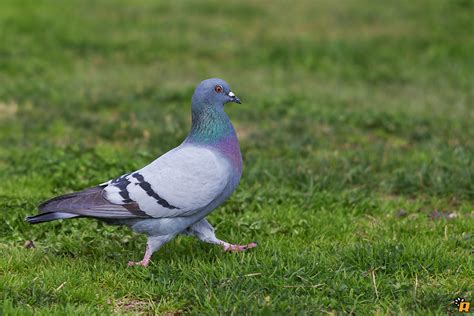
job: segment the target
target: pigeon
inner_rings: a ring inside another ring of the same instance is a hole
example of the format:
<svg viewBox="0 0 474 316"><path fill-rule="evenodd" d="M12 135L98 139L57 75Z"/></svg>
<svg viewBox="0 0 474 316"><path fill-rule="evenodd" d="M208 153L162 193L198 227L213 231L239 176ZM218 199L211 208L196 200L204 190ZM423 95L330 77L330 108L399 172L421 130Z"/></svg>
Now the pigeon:
<svg viewBox="0 0 474 316"><path fill-rule="evenodd" d="M257 246L255 242L244 245L232 244L216 238L214 229L205 217L228 199L238 185L242 174L242 160L239 143L233 125L224 110L224 104L231 102L241 104L240 100L231 90L227 82L217 78L203 80L196 88L192 97L192 124L189 134L179 146L167 152L146 166L136 171L124 174L94 187L80 191L55 197L39 205L39 214L25 218L29 223L33 224L62 219L81 218L94 218L113 225L124 225L130 227L133 231L148 235L146 249L143 259L137 262L129 261L128 265L149 266L152 254L179 234L194 236L206 243L221 245L225 251L240 252Z"/></svg>

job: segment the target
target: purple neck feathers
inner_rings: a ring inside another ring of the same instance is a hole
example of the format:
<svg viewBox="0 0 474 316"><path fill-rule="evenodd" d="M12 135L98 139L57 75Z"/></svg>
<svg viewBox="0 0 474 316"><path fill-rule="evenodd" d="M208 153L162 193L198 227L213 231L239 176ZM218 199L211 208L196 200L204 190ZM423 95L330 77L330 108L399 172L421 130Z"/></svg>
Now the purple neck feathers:
<svg viewBox="0 0 474 316"><path fill-rule="evenodd" d="M192 126L189 134L185 141L187 143L206 146L216 149L229 159L233 167L237 169L240 173L242 169L242 160L238 140L234 129L226 113L222 110L203 110L197 111L193 111L192 116Z"/></svg>

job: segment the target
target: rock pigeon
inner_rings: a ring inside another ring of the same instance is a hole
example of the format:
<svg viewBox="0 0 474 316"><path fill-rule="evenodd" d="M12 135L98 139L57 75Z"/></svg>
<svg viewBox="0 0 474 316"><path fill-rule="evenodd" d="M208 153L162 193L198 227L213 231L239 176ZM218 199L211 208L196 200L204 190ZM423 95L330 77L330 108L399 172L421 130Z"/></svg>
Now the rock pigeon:
<svg viewBox="0 0 474 316"><path fill-rule="evenodd" d="M182 144L164 154L140 170L128 173L91 188L53 198L39 205L39 214L25 218L28 222L34 224L55 220L85 217L98 219L109 224L126 225L136 232L148 235L146 251L143 259L137 262L129 261L128 266L138 265L147 266L153 253L178 234L193 235L203 242L220 245L227 251L242 251L255 247L255 243L244 245L231 244L217 238L212 227L206 219L207 215L224 202L231 195L238 185L242 171L242 161L239 144L234 128L224 110L224 105L230 102L241 103L223 79L213 78L202 81L196 88L192 97L192 124L190 132Z"/></svg>

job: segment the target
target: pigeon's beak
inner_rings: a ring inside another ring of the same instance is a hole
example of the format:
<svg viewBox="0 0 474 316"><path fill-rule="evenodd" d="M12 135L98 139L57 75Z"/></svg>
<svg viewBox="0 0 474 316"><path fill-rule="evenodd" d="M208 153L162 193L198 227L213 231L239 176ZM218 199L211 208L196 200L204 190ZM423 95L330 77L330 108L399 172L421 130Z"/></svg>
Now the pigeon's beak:
<svg viewBox="0 0 474 316"><path fill-rule="evenodd" d="M235 96L236 95L232 92L229 92L228 95L230 98L229 102L233 102L236 103L241 104L241 102L239 98Z"/></svg>

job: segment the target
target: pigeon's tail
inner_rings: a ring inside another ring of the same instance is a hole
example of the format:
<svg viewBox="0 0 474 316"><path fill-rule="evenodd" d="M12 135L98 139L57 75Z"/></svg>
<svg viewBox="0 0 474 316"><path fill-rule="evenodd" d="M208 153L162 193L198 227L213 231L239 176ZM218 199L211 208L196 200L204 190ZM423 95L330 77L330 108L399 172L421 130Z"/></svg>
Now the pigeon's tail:
<svg viewBox="0 0 474 316"><path fill-rule="evenodd" d="M54 220L65 219L80 217L82 215L76 213L67 205L60 207L60 203L69 202L67 201L77 197L81 197L90 193L91 192L95 192L99 191L95 188L91 188L80 192L75 192L55 197L51 199L46 201L39 205L39 214L34 216L29 216L24 219L31 224L34 224L52 221Z"/></svg>
<svg viewBox="0 0 474 316"><path fill-rule="evenodd" d="M35 216L31 216L26 218L29 223L33 224L51 221L53 220L74 218L81 217L90 217L112 222L121 219L146 218L150 218L150 216L140 210L137 203L129 203L124 205L111 203L104 196L104 192L105 184L95 187L76 192L55 197L39 205L39 214Z"/></svg>
<svg viewBox="0 0 474 316"><path fill-rule="evenodd" d="M78 217L81 215L68 213L60 212L48 212L50 213L45 213L34 216L30 216L26 217L26 221L30 223L30 224L34 224L46 222L61 219L65 219Z"/></svg>
<svg viewBox="0 0 474 316"><path fill-rule="evenodd" d="M55 197L51 199L46 201L39 205L39 214L34 216L29 216L24 219L31 224L36 224L55 220L81 217L81 214L77 214L67 203L67 202L79 197L83 197L93 192L93 193L100 192L100 187L88 189L80 192L75 192ZM60 203L66 204L67 205L61 205Z"/></svg>

